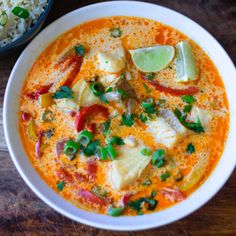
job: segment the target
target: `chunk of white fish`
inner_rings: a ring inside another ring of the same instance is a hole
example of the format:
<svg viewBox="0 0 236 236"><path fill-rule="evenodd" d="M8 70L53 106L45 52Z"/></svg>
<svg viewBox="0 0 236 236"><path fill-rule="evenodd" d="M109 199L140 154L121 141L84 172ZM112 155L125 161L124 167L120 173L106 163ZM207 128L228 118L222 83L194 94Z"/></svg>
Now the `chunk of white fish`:
<svg viewBox="0 0 236 236"><path fill-rule="evenodd" d="M160 114L174 130L179 134L184 134L187 130L180 122L173 112L170 110L167 109L165 110L160 111Z"/></svg>
<svg viewBox="0 0 236 236"><path fill-rule="evenodd" d="M136 182L141 175L151 160L151 158L147 156L143 156L140 151L145 147L141 145L131 148L124 145L121 148L118 152L118 156L117 159L111 162L111 167L110 171L111 171L109 176L111 179L111 184L112 188L117 189L121 189L126 187Z"/></svg>
<svg viewBox="0 0 236 236"><path fill-rule="evenodd" d="M197 122L199 118L199 120L200 120L203 127L206 127L210 121L212 117L211 112L207 110L199 108L200 107L194 106L193 106L191 110L190 114L188 118L188 120L195 122Z"/></svg>
<svg viewBox="0 0 236 236"><path fill-rule="evenodd" d="M177 133L174 128L172 128L168 122L162 117L157 117L156 119L148 122L147 125L147 129L146 129L154 138L157 144L162 144L167 147L170 148L174 145L177 140Z"/></svg>
<svg viewBox="0 0 236 236"><path fill-rule="evenodd" d="M126 65L125 53L122 47L119 47L109 52L99 52L97 55L98 62L99 68L102 72L103 71L110 73L117 73L124 69Z"/></svg>

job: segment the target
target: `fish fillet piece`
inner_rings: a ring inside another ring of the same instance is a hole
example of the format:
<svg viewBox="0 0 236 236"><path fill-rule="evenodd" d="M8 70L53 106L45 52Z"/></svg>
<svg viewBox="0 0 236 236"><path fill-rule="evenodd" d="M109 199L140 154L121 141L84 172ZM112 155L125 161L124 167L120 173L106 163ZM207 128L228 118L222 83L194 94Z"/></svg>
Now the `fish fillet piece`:
<svg viewBox="0 0 236 236"><path fill-rule="evenodd" d="M171 110L165 109L167 110L160 111L160 114L174 130L179 134L184 134L187 130L180 122L175 115Z"/></svg>
<svg viewBox="0 0 236 236"><path fill-rule="evenodd" d="M122 147L119 151L117 159L111 162L111 171L110 176L111 180L111 184L114 189L118 189L118 190L128 186L129 185L134 183L141 175L143 171L149 163L151 160L151 158L147 156L142 155L141 150L145 147L141 145L138 146L133 148L131 148L126 146L122 146Z"/></svg>
<svg viewBox="0 0 236 236"><path fill-rule="evenodd" d="M99 52L97 55L97 56L99 67L100 70L103 71L111 73L117 73L124 69L126 65L125 61L125 53L122 47L119 47L109 52Z"/></svg>
<svg viewBox="0 0 236 236"><path fill-rule="evenodd" d="M156 119L147 123L147 128L146 130L151 133L151 134L154 138L157 144L162 144L167 147L170 148L174 145L177 140L177 133L169 124L165 119L161 117L157 117Z"/></svg>
<svg viewBox="0 0 236 236"><path fill-rule="evenodd" d="M195 106L193 106L191 110L190 115L188 119L191 121L196 122L197 122L199 118L200 119L202 126L207 126L212 117L211 112L207 110L201 109L199 107Z"/></svg>

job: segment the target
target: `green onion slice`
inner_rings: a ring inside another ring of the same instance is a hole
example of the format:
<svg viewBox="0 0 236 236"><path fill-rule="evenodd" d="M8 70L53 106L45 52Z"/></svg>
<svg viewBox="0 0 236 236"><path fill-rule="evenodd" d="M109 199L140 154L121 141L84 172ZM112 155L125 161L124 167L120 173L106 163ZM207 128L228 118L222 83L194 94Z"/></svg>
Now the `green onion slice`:
<svg viewBox="0 0 236 236"><path fill-rule="evenodd" d="M8 19L8 17L5 11L4 11L0 13L0 26L4 27L7 23Z"/></svg>
<svg viewBox="0 0 236 236"><path fill-rule="evenodd" d="M79 148L79 144L76 142L72 140L68 140L64 147L64 150L63 150L66 155L72 155L76 154Z"/></svg>
<svg viewBox="0 0 236 236"><path fill-rule="evenodd" d="M147 109L153 107L154 103L154 102L153 98L149 98L145 100L143 100L141 104L142 108Z"/></svg>
<svg viewBox="0 0 236 236"><path fill-rule="evenodd" d="M116 151L115 150L112 146L113 145L108 144L106 147L107 152L109 157L110 157L111 160L114 160L117 155Z"/></svg>
<svg viewBox="0 0 236 236"><path fill-rule="evenodd" d="M102 84L98 82L94 82L90 87L90 88L95 96L99 96L104 92L104 88Z"/></svg>
<svg viewBox="0 0 236 236"><path fill-rule="evenodd" d="M30 16L30 14L28 10L24 8L17 6L13 8L12 11L13 14L21 18L26 19Z"/></svg>
<svg viewBox="0 0 236 236"><path fill-rule="evenodd" d="M78 143L84 146L87 146L93 138L93 134L87 130L85 130L81 131L78 135L77 140Z"/></svg>
<svg viewBox="0 0 236 236"><path fill-rule="evenodd" d="M107 160L108 152L106 148L101 146L98 146L96 147L94 152L97 157L101 160Z"/></svg>
<svg viewBox="0 0 236 236"><path fill-rule="evenodd" d="M116 217L122 215L125 209L124 207L117 207L117 208L112 206L111 205L108 209L107 213L108 215Z"/></svg>
<svg viewBox="0 0 236 236"><path fill-rule="evenodd" d="M120 28L112 28L110 31L110 36L114 38L117 38L121 36L122 34L122 30L121 32Z"/></svg>

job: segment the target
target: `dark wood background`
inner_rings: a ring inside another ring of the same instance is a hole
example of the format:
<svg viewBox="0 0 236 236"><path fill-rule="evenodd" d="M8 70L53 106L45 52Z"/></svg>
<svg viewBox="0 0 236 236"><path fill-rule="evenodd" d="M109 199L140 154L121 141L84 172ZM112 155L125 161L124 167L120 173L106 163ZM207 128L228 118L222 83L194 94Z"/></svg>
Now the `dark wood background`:
<svg viewBox="0 0 236 236"><path fill-rule="evenodd" d="M35 195L24 182L18 173L11 160L4 140L2 118L0 120L0 236L15 235L74 235L93 236L97 235L101 236L120 235L126 236L131 235L156 235L179 236L194 235L212 235L216 236L225 235L236 235L236 173L235 171L221 191L208 203L203 207L191 215L173 224L156 229L138 232L119 232L105 231L79 224L60 215L50 208ZM152 0L151 2L175 9L196 21L211 33L221 43L236 64L236 0ZM101 1L85 0L55 0L53 8L47 20L46 25L68 12L76 8ZM22 49L17 51L0 59L0 112L2 113L4 94L9 75Z"/></svg>

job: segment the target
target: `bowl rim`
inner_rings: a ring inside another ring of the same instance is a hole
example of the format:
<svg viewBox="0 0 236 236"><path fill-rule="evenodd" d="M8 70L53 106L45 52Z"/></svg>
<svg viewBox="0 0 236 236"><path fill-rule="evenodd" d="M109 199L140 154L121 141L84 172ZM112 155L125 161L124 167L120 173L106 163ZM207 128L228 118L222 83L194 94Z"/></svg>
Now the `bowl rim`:
<svg viewBox="0 0 236 236"><path fill-rule="evenodd" d="M7 51L15 48L22 45L35 36L35 35L41 29L42 25L46 19L51 9L53 4L53 0L48 0L47 3L46 7L39 17L35 24L27 31L16 40L5 45L6 46L0 47L0 55L1 55L7 52Z"/></svg>
<svg viewBox="0 0 236 236"><path fill-rule="evenodd" d="M6 142L12 159L18 171L31 190L48 205L58 212L78 222L99 228L112 230L125 231L130 230L134 231L148 229L162 226L183 218L199 208L211 199L219 190L224 184L232 173L236 164L236 156L224 162L225 167L219 165L226 156L230 157L230 148L235 147L234 141L235 136L232 131L236 129L236 104L231 103L228 93L230 90L230 98L236 98L233 92L235 88L231 88L231 86L226 87L230 108L230 129L224 152L219 162L211 174L205 182L183 202L179 203L172 207L156 213L148 214L142 216L128 217L127 216L115 218L108 216L100 215L82 210L73 206L59 196L41 179L32 166L30 167L26 156L24 153L24 161L30 171L21 163L20 156L22 145L20 140L14 141L18 131L11 128L17 123L17 119L8 114L14 114L12 106L16 106L12 100L12 94L20 89L15 86L18 71L20 66L26 59L29 52L37 42L43 35L48 33L50 29L77 14L80 15L84 12L94 11L98 9L107 9L103 12L109 11L114 12L114 10L108 10L108 8L116 9L122 6L127 8L137 7L140 9L154 9L165 12L183 20L202 33L216 48L220 56L228 66L227 75L234 78L236 74L234 65L230 58L220 44L204 29L192 20L181 14L168 8L154 4L134 1L118 1L116 2L105 2L94 4L77 9L69 13L58 19L45 28L27 47L20 56L15 65L10 76L5 93L3 111L3 123ZM222 176L221 171L225 168L225 172ZM29 179L31 174L34 179ZM160 218L160 215L164 217L164 219ZM40 53L36 54L35 59ZM56 37L49 42L51 43ZM18 110L18 102L17 104L17 112ZM137 16L140 17L141 13ZM177 26L176 28L181 31ZM124 15L120 13L118 15ZM99 18L97 17L91 19Z"/></svg>

